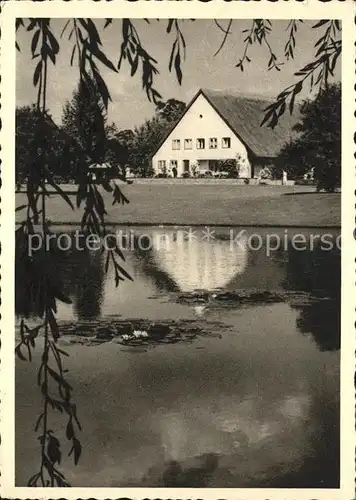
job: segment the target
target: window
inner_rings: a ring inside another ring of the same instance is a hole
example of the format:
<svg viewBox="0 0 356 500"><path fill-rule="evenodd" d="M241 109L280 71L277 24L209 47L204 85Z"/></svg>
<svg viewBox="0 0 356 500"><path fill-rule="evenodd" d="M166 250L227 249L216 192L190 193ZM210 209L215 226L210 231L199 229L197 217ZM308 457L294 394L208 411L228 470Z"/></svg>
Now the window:
<svg viewBox="0 0 356 500"><path fill-rule="evenodd" d="M172 149L175 150L179 150L180 148L180 140L178 139L173 139L172 144Z"/></svg>
<svg viewBox="0 0 356 500"><path fill-rule="evenodd" d="M212 149L216 149L217 147L217 138L210 138L209 141L209 148Z"/></svg>
<svg viewBox="0 0 356 500"><path fill-rule="evenodd" d="M197 141L197 149L205 149L205 139L203 138L198 138Z"/></svg>
<svg viewBox="0 0 356 500"><path fill-rule="evenodd" d="M173 168L173 167L177 168L178 164L177 160L171 160L170 163L170 167Z"/></svg>
<svg viewBox="0 0 356 500"><path fill-rule="evenodd" d="M231 138L229 137L223 137L222 140L222 148L230 148L231 146Z"/></svg>
<svg viewBox="0 0 356 500"><path fill-rule="evenodd" d="M158 168L163 172L166 168L166 161L164 160L159 160L158 163Z"/></svg>
<svg viewBox="0 0 356 500"><path fill-rule="evenodd" d="M184 149L187 150L192 149L192 139L185 139L184 142Z"/></svg>

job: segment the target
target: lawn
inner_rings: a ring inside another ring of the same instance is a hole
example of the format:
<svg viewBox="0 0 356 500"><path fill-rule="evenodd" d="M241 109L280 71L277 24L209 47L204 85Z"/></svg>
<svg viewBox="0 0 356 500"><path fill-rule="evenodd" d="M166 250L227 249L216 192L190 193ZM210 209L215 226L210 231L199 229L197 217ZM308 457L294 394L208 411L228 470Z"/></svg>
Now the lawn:
<svg viewBox="0 0 356 500"><path fill-rule="evenodd" d="M244 186L224 183L204 184L136 183L121 187L124 193L130 201L129 205L112 206L111 194L103 193L108 213L108 221L112 223L150 225L166 224L181 225L212 225L267 226L336 227L341 226L341 194L316 193L311 187L299 186ZM54 223L76 223L80 221L82 209L73 211L58 195L53 195L48 202L47 217ZM22 193L16 195L16 206L25 203L26 196ZM16 214L17 222L21 220L24 214L22 210ZM74 204L76 196L71 196Z"/></svg>

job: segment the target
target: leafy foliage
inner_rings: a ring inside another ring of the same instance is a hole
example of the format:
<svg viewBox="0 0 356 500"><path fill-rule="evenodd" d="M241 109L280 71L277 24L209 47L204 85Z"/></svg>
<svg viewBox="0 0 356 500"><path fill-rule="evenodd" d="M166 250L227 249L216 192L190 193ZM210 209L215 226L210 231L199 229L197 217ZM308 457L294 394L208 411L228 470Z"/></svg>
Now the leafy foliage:
<svg viewBox="0 0 356 500"><path fill-rule="evenodd" d="M125 167L129 165L131 158L131 154L133 146L134 136L134 132L129 129L125 129L120 131L117 130L112 133L108 132L108 146L107 153L108 161L112 162L121 166L123 173L126 173Z"/></svg>
<svg viewBox="0 0 356 500"><path fill-rule="evenodd" d="M123 40L121 46L121 52L118 64L118 69L120 69L124 60L128 61L131 67L131 76L135 76L140 62L142 66L142 87L145 91L148 99L157 105L160 101L162 96L160 94L153 86L154 75L158 75L157 62L144 48L141 43L139 35L133 23L130 19L122 19L122 36Z"/></svg>
<svg viewBox="0 0 356 500"><path fill-rule="evenodd" d="M311 89L316 87L320 93L328 87L329 78L334 75L334 71L341 52L341 39L337 38L340 34L341 27L339 21L335 20L321 20L313 26L314 30L323 27L325 31L315 44L315 58L309 63L294 74L298 77L297 82L289 86L278 95L276 101L267 107L261 125L266 123L273 128L277 125L279 119L286 111L287 104L291 115L293 111L296 97L302 90L305 83L309 80ZM291 29L288 57L293 57L293 45L294 33Z"/></svg>
<svg viewBox="0 0 356 500"><path fill-rule="evenodd" d="M239 167L238 162L236 158L230 158L232 159L218 160L216 163L215 167L216 171L223 172L227 172L230 178L237 178L239 175Z"/></svg>
<svg viewBox="0 0 356 500"><path fill-rule="evenodd" d="M286 170L291 177L301 178L310 171L313 170L316 183L319 190L334 191L341 183L341 86L336 84L324 90L313 100L306 100L301 107L301 120L295 127L296 131L300 134L297 138L286 145L281 152L276 165L277 175L280 175L282 170Z"/></svg>
<svg viewBox="0 0 356 500"><path fill-rule="evenodd" d="M85 80L80 81L77 89L74 93L71 101L65 104L62 117L63 129L76 143L78 147L78 156L77 169L79 175L86 167L89 161L93 163L102 163L108 159L106 155L107 149L108 135L106 111L99 88L93 78L88 78Z"/></svg>
<svg viewBox="0 0 356 500"><path fill-rule="evenodd" d="M168 123L172 123L176 122L180 119L184 112L186 108L186 104L183 102L176 99L168 99L167 102L158 103L156 112L157 118Z"/></svg>
<svg viewBox="0 0 356 500"><path fill-rule="evenodd" d="M26 181L30 173L31 169L30 165L35 161L37 155L40 155L52 174L64 180L73 177L74 171L74 164L73 162L76 158L76 145L66 133L54 123L50 115L47 113L44 121L41 126L41 117L35 105L16 108L16 181L20 184Z"/></svg>
<svg viewBox="0 0 356 500"><path fill-rule="evenodd" d="M271 46L268 38L272 30L272 22L268 20L254 19L251 24L251 28L242 31L246 35L244 40L245 46L244 51L242 57L235 66L243 72L245 63L250 63L251 61L248 55L249 48L254 44L257 43L260 45L264 45L267 49L269 54L268 66L268 70L275 69L280 72L282 63L277 62L277 57Z"/></svg>

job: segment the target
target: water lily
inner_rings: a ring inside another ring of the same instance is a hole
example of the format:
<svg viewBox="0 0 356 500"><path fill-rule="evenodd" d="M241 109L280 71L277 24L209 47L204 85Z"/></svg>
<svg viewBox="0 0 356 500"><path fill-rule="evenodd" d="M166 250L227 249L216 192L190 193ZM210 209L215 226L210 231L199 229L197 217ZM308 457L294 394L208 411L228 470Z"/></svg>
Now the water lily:
<svg viewBox="0 0 356 500"><path fill-rule="evenodd" d="M147 331L141 330L134 330L133 335L132 333L133 337L138 338L142 337L144 338L148 337L148 335Z"/></svg>

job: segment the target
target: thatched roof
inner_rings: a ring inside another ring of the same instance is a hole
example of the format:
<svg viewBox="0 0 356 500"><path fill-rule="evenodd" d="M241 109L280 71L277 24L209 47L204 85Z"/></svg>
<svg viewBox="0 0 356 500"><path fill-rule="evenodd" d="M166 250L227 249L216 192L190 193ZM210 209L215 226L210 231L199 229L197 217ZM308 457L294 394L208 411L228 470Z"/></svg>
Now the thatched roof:
<svg viewBox="0 0 356 500"><path fill-rule="evenodd" d="M167 133L159 145L154 154L159 150L162 145L186 113L192 106L198 97L202 94L209 102L220 116L251 152L258 157L272 158L277 157L283 145L296 135L292 127L298 122L299 116L297 105L292 115L290 115L288 109L280 119L276 127L273 130L265 125L261 127L261 123L265 114L264 109L273 101L252 97L246 97L238 94L234 95L219 91L205 89L201 89L194 97L187 107L181 118L167 130Z"/></svg>
<svg viewBox="0 0 356 500"><path fill-rule="evenodd" d="M218 113L241 140L256 156L263 157L276 157L285 143L294 136L293 127L297 122L299 117L298 109L297 108L291 116L288 109L279 120L275 128L271 129L265 125L260 125L265 114L264 110L272 101L249 97L229 95L223 92L208 90L201 90L202 93Z"/></svg>

